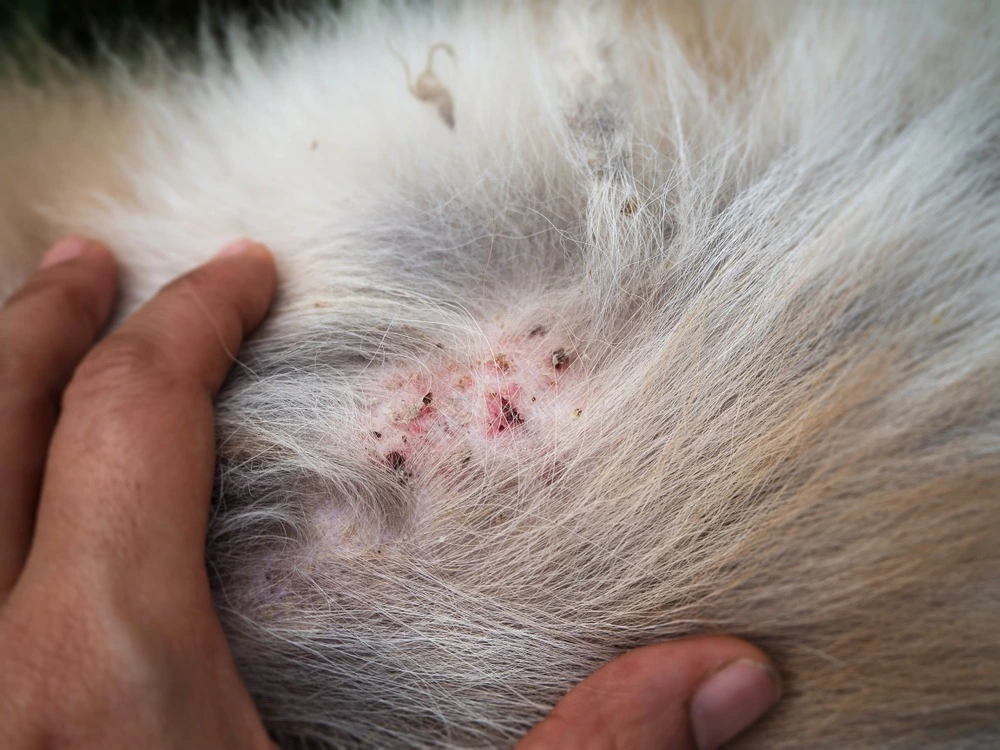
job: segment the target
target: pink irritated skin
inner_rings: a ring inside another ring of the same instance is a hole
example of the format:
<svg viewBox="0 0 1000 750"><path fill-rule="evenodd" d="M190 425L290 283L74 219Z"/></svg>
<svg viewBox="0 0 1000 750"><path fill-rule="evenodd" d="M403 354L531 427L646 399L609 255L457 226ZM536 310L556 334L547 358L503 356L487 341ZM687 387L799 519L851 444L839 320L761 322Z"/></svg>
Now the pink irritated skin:
<svg viewBox="0 0 1000 750"><path fill-rule="evenodd" d="M413 370L393 367L371 402L370 443L376 462L404 483L415 477L436 473L467 464L476 454L490 452L490 444L532 434L538 424L541 410L551 406L565 381L574 377L574 354L565 344L565 339L552 335L540 325L526 333L499 336L495 344L479 357L445 359L435 350L436 363Z"/></svg>

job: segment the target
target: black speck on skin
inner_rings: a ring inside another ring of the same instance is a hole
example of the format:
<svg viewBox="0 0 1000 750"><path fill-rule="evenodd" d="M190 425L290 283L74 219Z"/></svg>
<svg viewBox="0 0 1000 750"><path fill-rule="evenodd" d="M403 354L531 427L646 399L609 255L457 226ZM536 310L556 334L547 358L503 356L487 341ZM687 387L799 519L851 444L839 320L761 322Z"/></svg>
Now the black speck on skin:
<svg viewBox="0 0 1000 750"><path fill-rule="evenodd" d="M555 370L560 370L568 365L571 357L569 353L566 352L565 348L560 348L552 351L552 363Z"/></svg>
<svg viewBox="0 0 1000 750"><path fill-rule="evenodd" d="M501 419L498 427L498 431L502 431L508 428L515 426L524 422L524 418L519 413L508 398L502 397L500 401L501 413L500 415Z"/></svg>

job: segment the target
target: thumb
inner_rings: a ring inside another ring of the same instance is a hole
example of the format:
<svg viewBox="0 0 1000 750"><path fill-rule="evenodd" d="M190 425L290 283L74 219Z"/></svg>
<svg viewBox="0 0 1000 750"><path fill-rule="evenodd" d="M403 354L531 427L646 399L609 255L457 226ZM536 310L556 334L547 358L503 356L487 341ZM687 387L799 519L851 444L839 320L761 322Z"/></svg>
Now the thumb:
<svg viewBox="0 0 1000 750"><path fill-rule="evenodd" d="M769 659L757 648L744 641L727 637L697 637L635 649L607 664L574 688L522 741L515 750L555 750L562 748L660 750L664 748L713 750L742 732L769 710L780 695L780 681Z"/></svg>

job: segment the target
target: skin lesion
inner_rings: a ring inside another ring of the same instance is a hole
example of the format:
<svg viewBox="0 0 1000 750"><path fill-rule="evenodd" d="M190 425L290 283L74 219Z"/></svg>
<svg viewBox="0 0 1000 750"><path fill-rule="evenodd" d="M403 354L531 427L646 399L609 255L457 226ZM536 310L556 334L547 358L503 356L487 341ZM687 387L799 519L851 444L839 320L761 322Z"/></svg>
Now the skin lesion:
<svg viewBox="0 0 1000 750"><path fill-rule="evenodd" d="M398 479L399 483L405 485L412 475L407 465L407 460L405 454L401 451L394 451L385 454L385 459L388 466Z"/></svg>
<svg viewBox="0 0 1000 750"><path fill-rule="evenodd" d="M562 346L552 352L552 356L551 359L553 368L557 370L561 370L568 366L572 358L570 354Z"/></svg>
<svg viewBox="0 0 1000 750"><path fill-rule="evenodd" d="M496 440L523 433L525 427L547 412L552 399L562 398L562 381L569 376L578 356L547 324L535 321L515 333L488 337L489 346L479 345L442 360L433 351L425 367L413 372L409 367L392 368L383 381L384 397L374 397L370 403L373 419L365 434L374 460L404 482L447 465L446 457L462 450L462 446L480 446L483 439ZM532 432L540 435L545 426L544 418Z"/></svg>
<svg viewBox="0 0 1000 750"><path fill-rule="evenodd" d="M487 394L488 414L489 422L487 432L490 437L495 437L513 428L524 424L526 420L517 407L514 402L512 393L504 394L494 392Z"/></svg>

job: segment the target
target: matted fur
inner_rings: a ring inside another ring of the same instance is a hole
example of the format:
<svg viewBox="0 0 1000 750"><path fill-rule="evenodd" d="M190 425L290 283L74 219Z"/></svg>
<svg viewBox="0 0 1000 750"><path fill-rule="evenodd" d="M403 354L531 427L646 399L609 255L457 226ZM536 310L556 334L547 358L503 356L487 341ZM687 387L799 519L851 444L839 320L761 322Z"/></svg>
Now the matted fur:
<svg viewBox="0 0 1000 750"><path fill-rule="evenodd" d="M565 2L360 7L344 16L285 22L258 41L233 28L223 52L207 43L198 62L174 63L154 50L139 74L111 64L100 77L53 67L45 89L8 82L0 91L0 295L22 278L42 247L65 231L86 233L116 248L126 269L124 312L234 236L250 235L275 249L282 293L270 320L247 347L218 402L220 471L208 549L220 610L239 664L269 726L287 747L507 747L579 679L627 648L697 632L750 637L775 657L787 686L782 705L741 744L750 747L994 747L1000 737L1000 5L990 2L584 4ZM412 475L372 440L381 406L413 383L445 383L451 368L525 344L538 329L573 358L559 389L544 389L508 430L479 433L474 397L467 433L414 448Z"/></svg>

